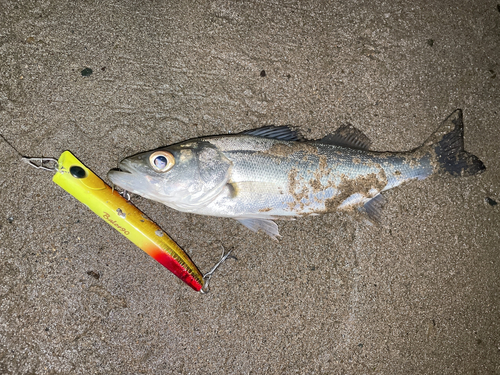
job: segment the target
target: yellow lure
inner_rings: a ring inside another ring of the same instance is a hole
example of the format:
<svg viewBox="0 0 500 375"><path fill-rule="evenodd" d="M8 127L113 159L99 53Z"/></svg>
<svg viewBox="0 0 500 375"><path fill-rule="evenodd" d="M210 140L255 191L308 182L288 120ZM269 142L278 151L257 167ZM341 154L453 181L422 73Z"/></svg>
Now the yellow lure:
<svg viewBox="0 0 500 375"><path fill-rule="evenodd" d="M199 270L189 257L161 228L145 216L141 211L115 191L84 165L69 151L65 151L59 158L57 173L53 176L53 181L89 208L106 222L190 286L196 291L200 291L204 285L204 279Z"/></svg>

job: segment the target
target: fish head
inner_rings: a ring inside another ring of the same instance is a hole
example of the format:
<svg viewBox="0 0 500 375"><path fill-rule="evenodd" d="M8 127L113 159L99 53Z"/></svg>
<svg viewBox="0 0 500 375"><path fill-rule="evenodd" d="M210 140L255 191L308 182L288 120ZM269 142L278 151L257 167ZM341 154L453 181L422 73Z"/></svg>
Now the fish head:
<svg viewBox="0 0 500 375"><path fill-rule="evenodd" d="M118 164L118 168L108 171L108 178L113 184L127 191L165 204L173 208L183 211L195 211L197 207L213 200L226 184L229 178L231 163L216 147L207 142L188 142L157 149L127 157Z"/></svg>

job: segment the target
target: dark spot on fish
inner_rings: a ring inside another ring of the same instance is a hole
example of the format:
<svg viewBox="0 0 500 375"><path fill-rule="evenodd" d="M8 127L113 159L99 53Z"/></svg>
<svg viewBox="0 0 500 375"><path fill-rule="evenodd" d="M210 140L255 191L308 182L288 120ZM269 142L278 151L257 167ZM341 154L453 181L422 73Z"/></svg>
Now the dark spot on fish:
<svg viewBox="0 0 500 375"><path fill-rule="evenodd" d="M106 69L106 67L102 67L101 70L104 72Z"/></svg>
<svg viewBox="0 0 500 375"><path fill-rule="evenodd" d="M291 78L291 75L289 74L288 73L286 77L289 79Z"/></svg>
<svg viewBox="0 0 500 375"><path fill-rule="evenodd" d="M496 78L496 74L494 70L489 70L489 71L492 75L489 77L492 79Z"/></svg>
<svg viewBox="0 0 500 375"><path fill-rule="evenodd" d="M482 340L481 339L477 339L476 341L477 345L478 345L482 344Z"/></svg>
<svg viewBox="0 0 500 375"><path fill-rule="evenodd" d="M100 274L97 272L90 270L92 271L87 271L87 274L97 280L100 278Z"/></svg>
<svg viewBox="0 0 500 375"><path fill-rule="evenodd" d="M498 204L497 201L489 197L488 197L486 198L485 199L486 203L487 203L491 206L496 206Z"/></svg>
<svg viewBox="0 0 500 375"><path fill-rule="evenodd" d="M315 269L317 268L313 265L314 266L310 266L310 270L313 271L317 270Z"/></svg>
<svg viewBox="0 0 500 375"><path fill-rule="evenodd" d="M401 175L401 171L398 170L394 172L394 175L399 176Z"/></svg>
<svg viewBox="0 0 500 375"><path fill-rule="evenodd" d="M85 68L81 71L81 75L85 77L86 77L90 76L93 72L94 71L90 68L87 67Z"/></svg>
<svg viewBox="0 0 500 375"><path fill-rule="evenodd" d="M428 39L427 42L428 45L432 47L434 43L434 40L432 39Z"/></svg>
<svg viewBox="0 0 500 375"><path fill-rule="evenodd" d="M500 4L497 4L497 9L499 13L500 11Z"/></svg>
<svg viewBox="0 0 500 375"><path fill-rule="evenodd" d="M45 331L48 332L49 330L48 326L47 328L46 326Z"/></svg>
<svg viewBox="0 0 500 375"><path fill-rule="evenodd" d="M362 348L363 346L363 344L361 343L357 345L359 346L358 347Z"/></svg>
<svg viewBox="0 0 500 375"><path fill-rule="evenodd" d="M263 69L260 73L261 78L262 77L265 77L266 75L265 69L264 71Z"/></svg>

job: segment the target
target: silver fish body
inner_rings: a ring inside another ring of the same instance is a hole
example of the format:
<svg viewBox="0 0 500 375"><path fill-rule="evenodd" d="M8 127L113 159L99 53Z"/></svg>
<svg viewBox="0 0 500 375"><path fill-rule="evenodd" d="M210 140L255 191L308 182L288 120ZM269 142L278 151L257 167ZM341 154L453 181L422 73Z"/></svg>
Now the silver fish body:
<svg viewBox="0 0 500 375"><path fill-rule="evenodd" d="M339 146L316 143L291 142L241 135L233 137L209 138L205 140L215 146L231 164L229 177L223 190L208 204L198 208L195 212L200 214L238 218L264 218L326 213L340 209L349 209L363 204L383 191L415 178L425 178L433 172L429 154L416 157L387 153L379 153L346 148Z"/></svg>
<svg viewBox="0 0 500 375"><path fill-rule="evenodd" d="M472 175L485 169L478 158L463 151L463 132L461 111L457 110L445 120L439 129L418 149L402 153L378 152L366 150L367 143L366 139L356 144L356 137L365 137L358 131L345 127L333 137L318 141L297 141L293 132L283 128L265 128L240 134L199 138L126 158L119 165L120 170L111 170L108 175L113 183L128 191L162 203L180 211L213 216L234 218L254 231L262 230L274 238L278 235L278 228L273 219L321 214L338 210L363 209L374 219L380 219L380 203L383 199L382 192L412 180L422 179L440 172L458 175ZM155 153L170 155L174 164L168 171L158 172L152 166L151 156Z"/></svg>

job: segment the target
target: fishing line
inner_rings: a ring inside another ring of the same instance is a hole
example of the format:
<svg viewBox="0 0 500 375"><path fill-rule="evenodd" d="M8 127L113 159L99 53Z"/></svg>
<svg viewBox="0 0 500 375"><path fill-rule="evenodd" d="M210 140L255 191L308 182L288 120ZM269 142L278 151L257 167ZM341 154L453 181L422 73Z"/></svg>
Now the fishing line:
<svg viewBox="0 0 500 375"><path fill-rule="evenodd" d="M0 137L17 153L22 157L24 157L8 140L1 134L0 133Z"/></svg>
<svg viewBox="0 0 500 375"><path fill-rule="evenodd" d="M45 170L55 172L57 172L58 168L58 160L54 158L36 157L26 157L22 154L0 133L0 137L20 156L22 161L37 169Z"/></svg>

